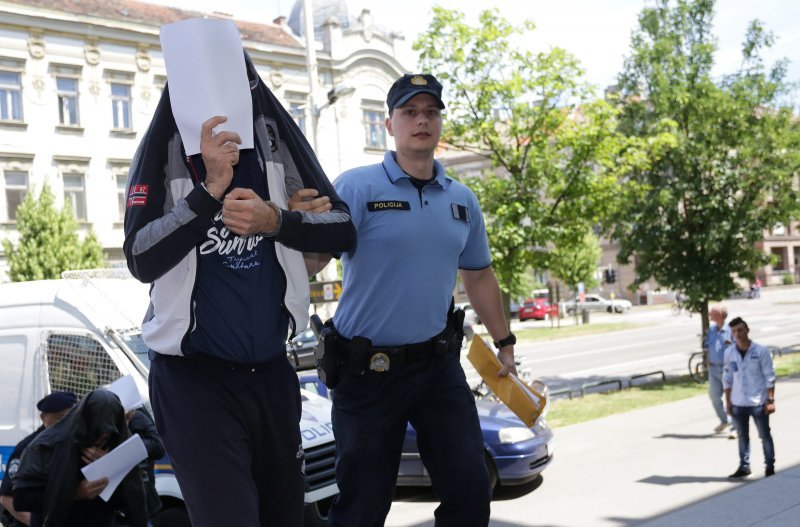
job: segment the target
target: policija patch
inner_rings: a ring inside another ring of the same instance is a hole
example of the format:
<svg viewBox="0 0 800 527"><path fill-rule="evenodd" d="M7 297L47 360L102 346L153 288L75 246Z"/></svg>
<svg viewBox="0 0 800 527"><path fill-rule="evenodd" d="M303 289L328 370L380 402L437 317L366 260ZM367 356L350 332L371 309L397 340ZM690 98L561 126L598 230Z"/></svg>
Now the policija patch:
<svg viewBox="0 0 800 527"><path fill-rule="evenodd" d="M410 210L410 206L409 202L405 201L387 200L388 201L383 201L367 202L367 210L371 212L387 210L401 210L408 211Z"/></svg>
<svg viewBox="0 0 800 527"><path fill-rule="evenodd" d="M468 215L468 211L467 207L453 203L451 203L451 208L453 216L456 219L467 223L469 222Z"/></svg>

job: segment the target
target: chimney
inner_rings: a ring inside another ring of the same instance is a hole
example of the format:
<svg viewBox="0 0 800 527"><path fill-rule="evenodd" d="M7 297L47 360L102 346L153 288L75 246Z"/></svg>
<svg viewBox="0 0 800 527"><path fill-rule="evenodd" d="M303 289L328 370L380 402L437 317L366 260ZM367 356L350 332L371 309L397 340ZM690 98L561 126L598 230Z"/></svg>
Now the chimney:
<svg viewBox="0 0 800 527"><path fill-rule="evenodd" d="M273 21L274 24L279 26L282 27L286 27L287 23L287 18L284 16L277 16Z"/></svg>

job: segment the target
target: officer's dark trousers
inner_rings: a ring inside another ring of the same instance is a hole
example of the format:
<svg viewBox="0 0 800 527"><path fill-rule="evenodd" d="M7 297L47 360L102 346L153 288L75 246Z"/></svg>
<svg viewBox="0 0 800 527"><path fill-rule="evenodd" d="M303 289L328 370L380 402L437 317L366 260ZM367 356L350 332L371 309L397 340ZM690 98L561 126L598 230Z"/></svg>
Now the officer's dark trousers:
<svg viewBox="0 0 800 527"><path fill-rule="evenodd" d="M431 356L418 363L393 368L384 373L368 373L360 377L344 376L334 391L333 423L336 440L336 478L340 493L334 501L329 514L329 525L337 527L370 527L383 525L391 505L407 423L411 422L417 432L419 451L432 480L434 490L441 502L435 513L437 527L485 527L489 520L491 492L484 456L483 442L473 396L467 384L456 353L440 356Z"/></svg>
<svg viewBox="0 0 800 527"><path fill-rule="evenodd" d="M150 394L156 425L180 486L193 527L233 526L238 527L293 527L302 525L304 489L302 470L303 458L299 426L301 407L298 378L289 362L283 357L268 363L257 371L235 370L193 358L159 356L152 361L150 375Z"/></svg>

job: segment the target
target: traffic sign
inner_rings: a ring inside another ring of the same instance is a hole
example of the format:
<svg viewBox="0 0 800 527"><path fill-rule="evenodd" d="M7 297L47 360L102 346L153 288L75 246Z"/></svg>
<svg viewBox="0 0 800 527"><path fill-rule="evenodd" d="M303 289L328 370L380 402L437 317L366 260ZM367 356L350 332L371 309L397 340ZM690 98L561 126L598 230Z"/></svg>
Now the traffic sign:
<svg viewBox="0 0 800 527"><path fill-rule="evenodd" d="M342 283L340 279L336 281L324 282L314 282L310 283L310 299L311 303L321 303L338 301L342 291Z"/></svg>

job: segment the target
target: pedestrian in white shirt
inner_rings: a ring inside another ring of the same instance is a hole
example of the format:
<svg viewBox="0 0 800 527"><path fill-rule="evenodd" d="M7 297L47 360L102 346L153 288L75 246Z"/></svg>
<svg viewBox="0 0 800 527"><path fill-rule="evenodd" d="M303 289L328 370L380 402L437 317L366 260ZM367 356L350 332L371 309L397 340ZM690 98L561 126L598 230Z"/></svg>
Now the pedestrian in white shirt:
<svg viewBox="0 0 800 527"><path fill-rule="evenodd" d="M774 445L769 425L769 415L775 412L774 391L776 376L771 355L766 347L749 340L749 328L745 321L738 317L731 320L729 325L735 342L725 350L723 382L727 411L731 415L738 434L740 463L738 469L728 477L741 478L751 475L750 461L749 418L752 416L762 442L766 467L765 477L774 475L774 464L775 460Z"/></svg>

